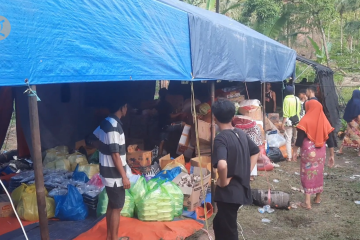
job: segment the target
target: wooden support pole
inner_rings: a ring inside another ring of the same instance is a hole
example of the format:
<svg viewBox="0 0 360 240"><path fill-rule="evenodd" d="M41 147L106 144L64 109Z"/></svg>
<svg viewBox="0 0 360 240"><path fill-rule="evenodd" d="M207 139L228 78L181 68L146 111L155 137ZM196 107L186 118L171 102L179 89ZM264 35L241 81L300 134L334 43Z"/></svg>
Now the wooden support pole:
<svg viewBox="0 0 360 240"><path fill-rule="evenodd" d="M262 96L263 104L262 102L263 108L263 127L265 134L266 132L266 126L265 128L266 122L265 124L266 118L266 111L265 107L266 101L266 82L263 82L265 83L261 83L263 84L262 92Z"/></svg>
<svg viewBox="0 0 360 240"><path fill-rule="evenodd" d="M39 220L40 230L41 236L41 240L48 240L49 238L48 223L46 207L45 192L43 173L42 160L41 147L40 136L39 121L38 110L37 99L36 95L31 92L28 92L29 111L30 125L32 145L32 157L34 169L37 201ZM31 90L36 93L36 86L30 86Z"/></svg>
<svg viewBox="0 0 360 240"><path fill-rule="evenodd" d="M216 184L213 180L217 179L216 178L216 174L214 171L213 167L211 167L211 180L212 178L211 185L211 204L213 205L214 211L215 212L217 212L217 208L214 201L215 191ZM214 147L215 129L215 122L213 114L211 116L211 152L213 155ZM215 81L213 80L214 81L210 81L210 89L211 101L211 105L214 103L215 99Z"/></svg>

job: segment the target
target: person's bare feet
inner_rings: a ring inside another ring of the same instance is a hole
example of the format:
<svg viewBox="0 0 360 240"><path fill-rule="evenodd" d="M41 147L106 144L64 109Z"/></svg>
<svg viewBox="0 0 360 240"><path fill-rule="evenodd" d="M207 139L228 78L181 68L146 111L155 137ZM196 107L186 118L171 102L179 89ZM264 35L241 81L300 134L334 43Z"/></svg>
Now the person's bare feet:
<svg viewBox="0 0 360 240"><path fill-rule="evenodd" d="M307 210L310 210L311 209L311 205L309 203L309 205L305 203L300 203L300 205L299 206Z"/></svg>
<svg viewBox="0 0 360 240"><path fill-rule="evenodd" d="M255 177L254 176L250 176L250 181L254 181L255 179Z"/></svg>

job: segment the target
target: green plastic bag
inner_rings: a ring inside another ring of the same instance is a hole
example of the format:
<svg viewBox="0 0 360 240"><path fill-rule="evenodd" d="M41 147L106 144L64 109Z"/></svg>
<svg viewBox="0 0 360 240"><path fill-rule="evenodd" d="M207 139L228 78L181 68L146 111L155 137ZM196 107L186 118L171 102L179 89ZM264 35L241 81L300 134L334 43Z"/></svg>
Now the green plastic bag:
<svg viewBox="0 0 360 240"><path fill-rule="evenodd" d="M108 197L106 191L105 187L100 194L99 193L97 207L96 211L97 213L97 217L98 217L105 214L107 209L108 203Z"/></svg>
<svg viewBox="0 0 360 240"><path fill-rule="evenodd" d="M153 178L147 182L148 190L149 190L153 189L158 183L160 185L164 183L166 180L161 179L157 178Z"/></svg>
<svg viewBox="0 0 360 240"><path fill-rule="evenodd" d="M125 202L123 208L121 212L121 216L128 217L132 217L134 216L134 212L135 206L134 199L129 191L129 190L126 189L125 192ZM105 214L107 210L108 202L108 198L105 187L102 192L99 194L97 208L97 217L98 217Z"/></svg>
<svg viewBox="0 0 360 240"><path fill-rule="evenodd" d="M174 214L175 217L181 216L183 211L183 206L184 196L182 191L176 184L171 181L167 182L166 182L161 185L161 188L165 189L167 192L172 198L174 202L175 213Z"/></svg>
<svg viewBox="0 0 360 240"><path fill-rule="evenodd" d="M145 178L142 176L140 176L136 183L133 185L131 185L130 192L134 199L135 204L139 202L146 194L148 191L148 187Z"/></svg>
<svg viewBox="0 0 360 240"><path fill-rule="evenodd" d="M97 149L89 158L88 162L90 163L88 164L99 164L99 152Z"/></svg>
<svg viewBox="0 0 360 240"><path fill-rule="evenodd" d="M125 192L126 193L125 198L125 203L121 212L121 216L128 217L132 218L134 216L135 204L134 199L130 192L126 189Z"/></svg>
<svg viewBox="0 0 360 240"><path fill-rule="evenodd" d="M158 185L156 185L153 189L149 191L143 199L136 204L137 208L137 215L140 221L172 221L174 218L174 213L175 211L173 197L169 195L166 190Z"/></svg>

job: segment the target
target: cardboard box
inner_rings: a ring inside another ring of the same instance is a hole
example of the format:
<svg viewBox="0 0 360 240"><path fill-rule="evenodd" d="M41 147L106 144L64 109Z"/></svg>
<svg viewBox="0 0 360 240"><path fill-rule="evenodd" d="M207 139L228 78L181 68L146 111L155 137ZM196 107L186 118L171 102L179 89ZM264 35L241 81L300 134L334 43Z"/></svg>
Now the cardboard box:
<svg viewBox="0 0 360 240"><path fill-rule="evenodd" d="M179 155L184 155L184 157L188 158L192 158L194 150L194 147L193 147L189 145L188 146L184 145L183 145L179 143L178 146L176 153Z"/></svg>
<svg viewBox="0 0 360 240"><path fill-rule="evenodd" d="M181 164L185 167L185 162L184 155L180 155L180 156L172 160L170 156L170 154L169 154L165 156L163 156L163 157L159 159L159 164L161 169L164 169L166 165L172 162L173 161L177 162Z"/></svg>
<svg viewBox="0 0 360 240"><path fill-rule="evenodd" d="M184 186L184 187L179 186L182 191L184 195L184 209L188 211L195 211L195 210L201 203L204 199L204 195L206 195L207 189L209 185L209 183L211 179L211 174L208 170L204 168L194 167L193 170L193 174L199 176L200 176L201 173L203 177L203 185L201 185L201 181L195 183L193 187ZM186 173L181 173L172 181L177 184L180 182L182 176L187 175Z"/></svg>
<svg viewBox="0 0 360 240"><path fill-rule="evenodd" d="M126 160L130 168L141 169L139 168L151 166L152 160L152 151L136 151L138 152L128 153L127 152L126 159Z"/></svg>
<svg viewBox="0 0 360 240"><path fill-rule="evenodd" d="M245 96L243 95L238 96L240 97L229 98L228 100L234 103L240 103L240 102L245 100Z"/></svg>
<svg viewBox="0 0 360 240"><path fill-rule="evenodd" d="M188 146L190 141L190 134L191 126L186 124L183 129L182 134L179 141L179 144L183 145Z"/></svg>
<svg viewBox="0 0 360 240"><path fill-rule="evenodd" d="M269 113L268 115L268 119L274 124L279 122L279 113Z"/></svg>
<svg viewBox="0 0 360 240"><path fill-rule="evenodd" d="M144 140L142 139L135 139L129 138L125 140L127 141L126 142L127 146L132 145L137 145L138 148L143 151L145 150L144 147Z"/></svg>
<svg viewBox="0 0 360 240"><path fill-rule="evenodd" d="M226 91L226 92L222 89L218 89L220 90L216 90L216 97L218 98L220 97L229 99L241 97L242 95L240 94L240 90L236 89L235 89L231 91Z"/></svg>
<svg viewBox="0 0 360 240"><path fill-rule="evenodd" d="M192 167L199 167L205 168L211 173L212 164L211 161L211 157L209 156L201 156L202 163L200 167L200 160L198 157L194 158L192 158L190 162ZM216 169L214 169L214 172L216 172L216 179L218 178L218 174ZM208 180L210 180L209 184L211 184L211 178Z"/></svg>
<svg viewBox="0 0 360 240"><path fill-rule="evenodd" d="M9 199L7 195L5 194L1 194L0 197L0 217L10 217L15 214L14 213L14 212Z"/></svg>
<svg viewBox="0 0 360 240"><path fill-rule="evenodd" d="M198 131L199 141L202 142L207 143L211 143L211 124L201 120L198 120Z"/></svg>

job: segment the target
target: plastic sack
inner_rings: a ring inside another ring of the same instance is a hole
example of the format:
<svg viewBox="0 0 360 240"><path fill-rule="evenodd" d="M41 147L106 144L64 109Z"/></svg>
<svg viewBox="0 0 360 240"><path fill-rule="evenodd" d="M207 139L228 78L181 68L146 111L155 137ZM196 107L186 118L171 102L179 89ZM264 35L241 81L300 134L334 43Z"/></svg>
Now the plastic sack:
<svg viewBox="0 0 360 240"><path fill-rule="evenodd" d="M68 156L68 159L70 163L71 169L71 171L74 171L77 165L87 165L88 163L88 162L85 156L80 153L76 152Z"/></svg>
<svg viewBox="0 0 360 240"><path fill-rule="evenodd" d="M277 162L283 161L285 160L282 154L282 153L279 148L274 147L270 147L267 152L267 154L268 158L272 160L272 161L276 163Z"/></svg>
<svg viewBox="0 0 360 240"><path fill-rule="evenodd" d="M281 134L275 133L277 134L267 134L267 136L266 137L268 146L271 147L280 148L280 147L285 145L286 144L286 140Z"/></svg>
<svg viewBox="0 0 360 240"><path fill-rule="evenodd" d="M131 194L134 198L135 203L137 203L145 196L148 191L148 189L146 181L144 177L142 176L140 176L140 177L134 185L131 185L130 192Z"/></svg>
<svg viewBox="0 0 360 240"><path fill-rule="evenodd" d="M97 207L96 209L97 217L104 215L106 213L108 204L108 197L106 191L105 187L100 194L99 193Z"/></svg>
<svg viewBox="0 0 360 240"><path fill-rule="evenodd" d="M92 185L97 187L100 188L101 188L105 185L102 182L102 180L99 174L95 174L90 180L91 181L87 182L88 185Z"/></svg>
<svg viewBox="0 0 360 240"><path fill-rule="evenodd" d="M55 188L51 190L48 195L50 196L48 197L52 197L60 195L66 195L67 193L67 189L59 188Z"/></svg>
<svg viewBox="0 0 360 240"><path fill-rule="evenodd" d="M37 221L39 220L36 194L35 192L31 193L25 193L23 194L21 199L18 204L16 210L20 218L27 221ZM45 197L46 202L47 218L51 218L54 217L55 209L55 204L54 199L53 199L49 197Z"/></svg>
<svg viewBox="0 0 360 240"><path fill-rule="evenodd" d="M14 190L11 194L11 198L15 206L20 202L22 195L24 191L27 186L26 184L22 184Z"/></svg>
<svg viewBox="0 0 360 240"><path fill-rule="evenodd" d="M57 152L65 154L68 154L69 152L68 147L66 146L58 146L54 148Z"/></svg>
<svg viewBox="0 0 360 240"><path fill-rule="evenodd" d="M153 189L149 191L146 195L140 202L136 204L137 208L137 213L139 220L144 221L172 221L174 218L174 214L175 210L174 206L174 202L171 196L167 192L164 188L158 186Z"/></svg>
<svg viewBox="0 0 360 240"><path fill-rule="evenodd" d="M165 189L167 192L172 198L174 202L174 211L175 209L174 215L175 217L183 215L182 214L183 210L183 206L184 196L182 191L174 182L170 181L171 182L166 182L162 184L161 183L161 188Z"/></svg>
<svg viewBox="0 0 360 240"><path fill-rule="evenodd" d="M36 189L35 184L28 185L23 183L21 185L14 190L11 194L11 198L15 206L16 205L21 201L23 194L28 193L32 194L33 192L34 194L36 193ZM49 194L48 193L46 189L45 190L45 195Z"/></svg>
<svg viewBox="0 0 360 240"><path fill-rule="evenodd" d="M167 180L171 181L182 172L182 169L180 167L176 167L170 170L163 170L154 177L154 178L158 178Z"/></svg>
<svg viewBox="0 0 360 240"><path fill-rule="evenodd" d="M129 192L127 188L125 191L125 202L121 212L121 216L126 217L132 218L134 216L135 204L134 199L130 192Z"/></svg>
<svg viewBox="0 0 360 240"><path fill-rule="evenodd" d="M86 165L80 165L78 169L78 171L83 172L85 172L89 179L91 179L93 176L94 175L100 172L99 165L100 164L88 164Z"/></svg>
<svg viewBox="0 0 360 240"><path fill-rule="evenodd" d="M55 163L55 169L58 170L62 170L71 171L70 163L68 159L59 159L61 160L56 160Z"/></svg>
<svg viewBox="0 0 360 240"><path fill-rule="evenodd" d="M74 221L83 220L87 217L88 213L88 209L84 202L83 203L83 198L77 189L73 186L72 185L68 185L68 193L67 195L59 196L55 196L54 198L56 203L55 216L57 218L61 220L70 221Z"/></svg>
<svg viewBox="0 0 360 240"><path fill-rule="evenodd" d="M184 165L182 165L182 164L175 161L172 161L166 165L163 170L172 170L173 168L180 167L182 172L189 174L188 173L188 172Z"/></svg>
<svg viewBox="0 0 360 240"><path fill-rule="evenodd" d="M78 181L87 183L89 180L88 175L87 177L86 173L78 171L79 166L77 166L74 171L73 176L72 174L72 178L74 181Z"/></svg>
<svg viewBox="0 0 360 240"><path fill-rule="evenodd" d="M148 189L150 190L152 189L158 184L160 185L166 181L167 180L157 178L153 178L147 182Z"/></svg>

